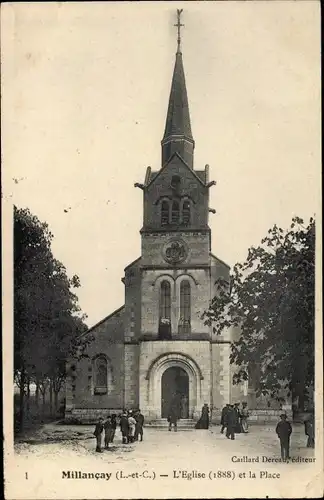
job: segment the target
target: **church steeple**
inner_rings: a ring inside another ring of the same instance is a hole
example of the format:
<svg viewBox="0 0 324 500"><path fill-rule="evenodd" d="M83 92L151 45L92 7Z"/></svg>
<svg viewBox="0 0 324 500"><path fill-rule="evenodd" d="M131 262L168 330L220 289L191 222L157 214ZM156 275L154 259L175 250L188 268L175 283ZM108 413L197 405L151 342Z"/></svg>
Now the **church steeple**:
<svg viewBox="0 0 324 500"><path fill-rule="evenodd" d="M177 49L170 94L164 135L161 143L162 147L162 167L176 151L180 155L190 168L193 168L193 161L194 141L192 136L188 101L183 64L181 48L181 42L180 29L182 25L180 22L180 17L182 10L178 10L177 15L178 23L175 25L178 29Z"/></svg>

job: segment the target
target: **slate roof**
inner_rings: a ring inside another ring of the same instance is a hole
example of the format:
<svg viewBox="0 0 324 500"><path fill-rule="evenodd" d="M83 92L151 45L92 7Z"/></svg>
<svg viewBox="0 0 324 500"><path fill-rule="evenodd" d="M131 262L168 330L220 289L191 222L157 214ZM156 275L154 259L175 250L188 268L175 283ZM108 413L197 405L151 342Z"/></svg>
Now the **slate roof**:
<svg viewBox="0 0 324 500"><path fill-rule="evenodd" d="M188 101L183 64L182 56L181 52L177 52L176 57L172 81L169 102L163 141L175 135L179 136L184 136L189 139L193 140L190 119Z"/></svg>

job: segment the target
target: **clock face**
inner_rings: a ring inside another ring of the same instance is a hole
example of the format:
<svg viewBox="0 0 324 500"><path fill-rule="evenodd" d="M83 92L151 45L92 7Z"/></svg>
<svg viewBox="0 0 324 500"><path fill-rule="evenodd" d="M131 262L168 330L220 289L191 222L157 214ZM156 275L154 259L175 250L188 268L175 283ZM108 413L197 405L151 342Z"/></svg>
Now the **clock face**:
<svg viewBox="0 0 324 500"><path fill-rule="evenodd" d="M187 258L188 254L188 248L186 243L181 239L177 238L173 238L166 243L163 248L163 257L166 262L174 264L182 262Z"/></svg>

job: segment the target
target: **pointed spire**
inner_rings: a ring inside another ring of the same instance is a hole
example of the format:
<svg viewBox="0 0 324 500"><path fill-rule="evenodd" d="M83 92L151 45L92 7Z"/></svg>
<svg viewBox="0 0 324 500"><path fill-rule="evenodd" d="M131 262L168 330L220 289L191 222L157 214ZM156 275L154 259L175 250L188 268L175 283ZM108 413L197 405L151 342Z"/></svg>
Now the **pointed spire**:
<svg viewBox="0 0 324 500"><path fill-rule="evenodd" d="M175 26L178 28L177 49L172 81L167 115L164 136L162 142L162 166L167 162L174 152L178 152L188 165L193 169L193 159L194 141L192 136L190 118L185 78L181 49L181 43L180 28L184 25L180 23L180 17L182 10L177 10L178 21Z"/></svg>

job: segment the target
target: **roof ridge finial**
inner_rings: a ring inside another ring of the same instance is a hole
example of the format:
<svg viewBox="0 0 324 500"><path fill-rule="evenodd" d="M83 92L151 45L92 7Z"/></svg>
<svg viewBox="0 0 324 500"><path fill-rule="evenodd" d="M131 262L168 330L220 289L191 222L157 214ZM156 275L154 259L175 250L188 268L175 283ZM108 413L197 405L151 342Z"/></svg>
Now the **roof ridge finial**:
<svg viewBox="0 0 324 500"><path fill-rule="evenodd" d="M184 27L184 24L181 24L181 22L180 18L183 11L183 9L177 9L177 24L176 24L173 26L177 27L178 34L177 43L177 53L180 53L181 55L181 35L180 33L181 27Z"/></svg>

